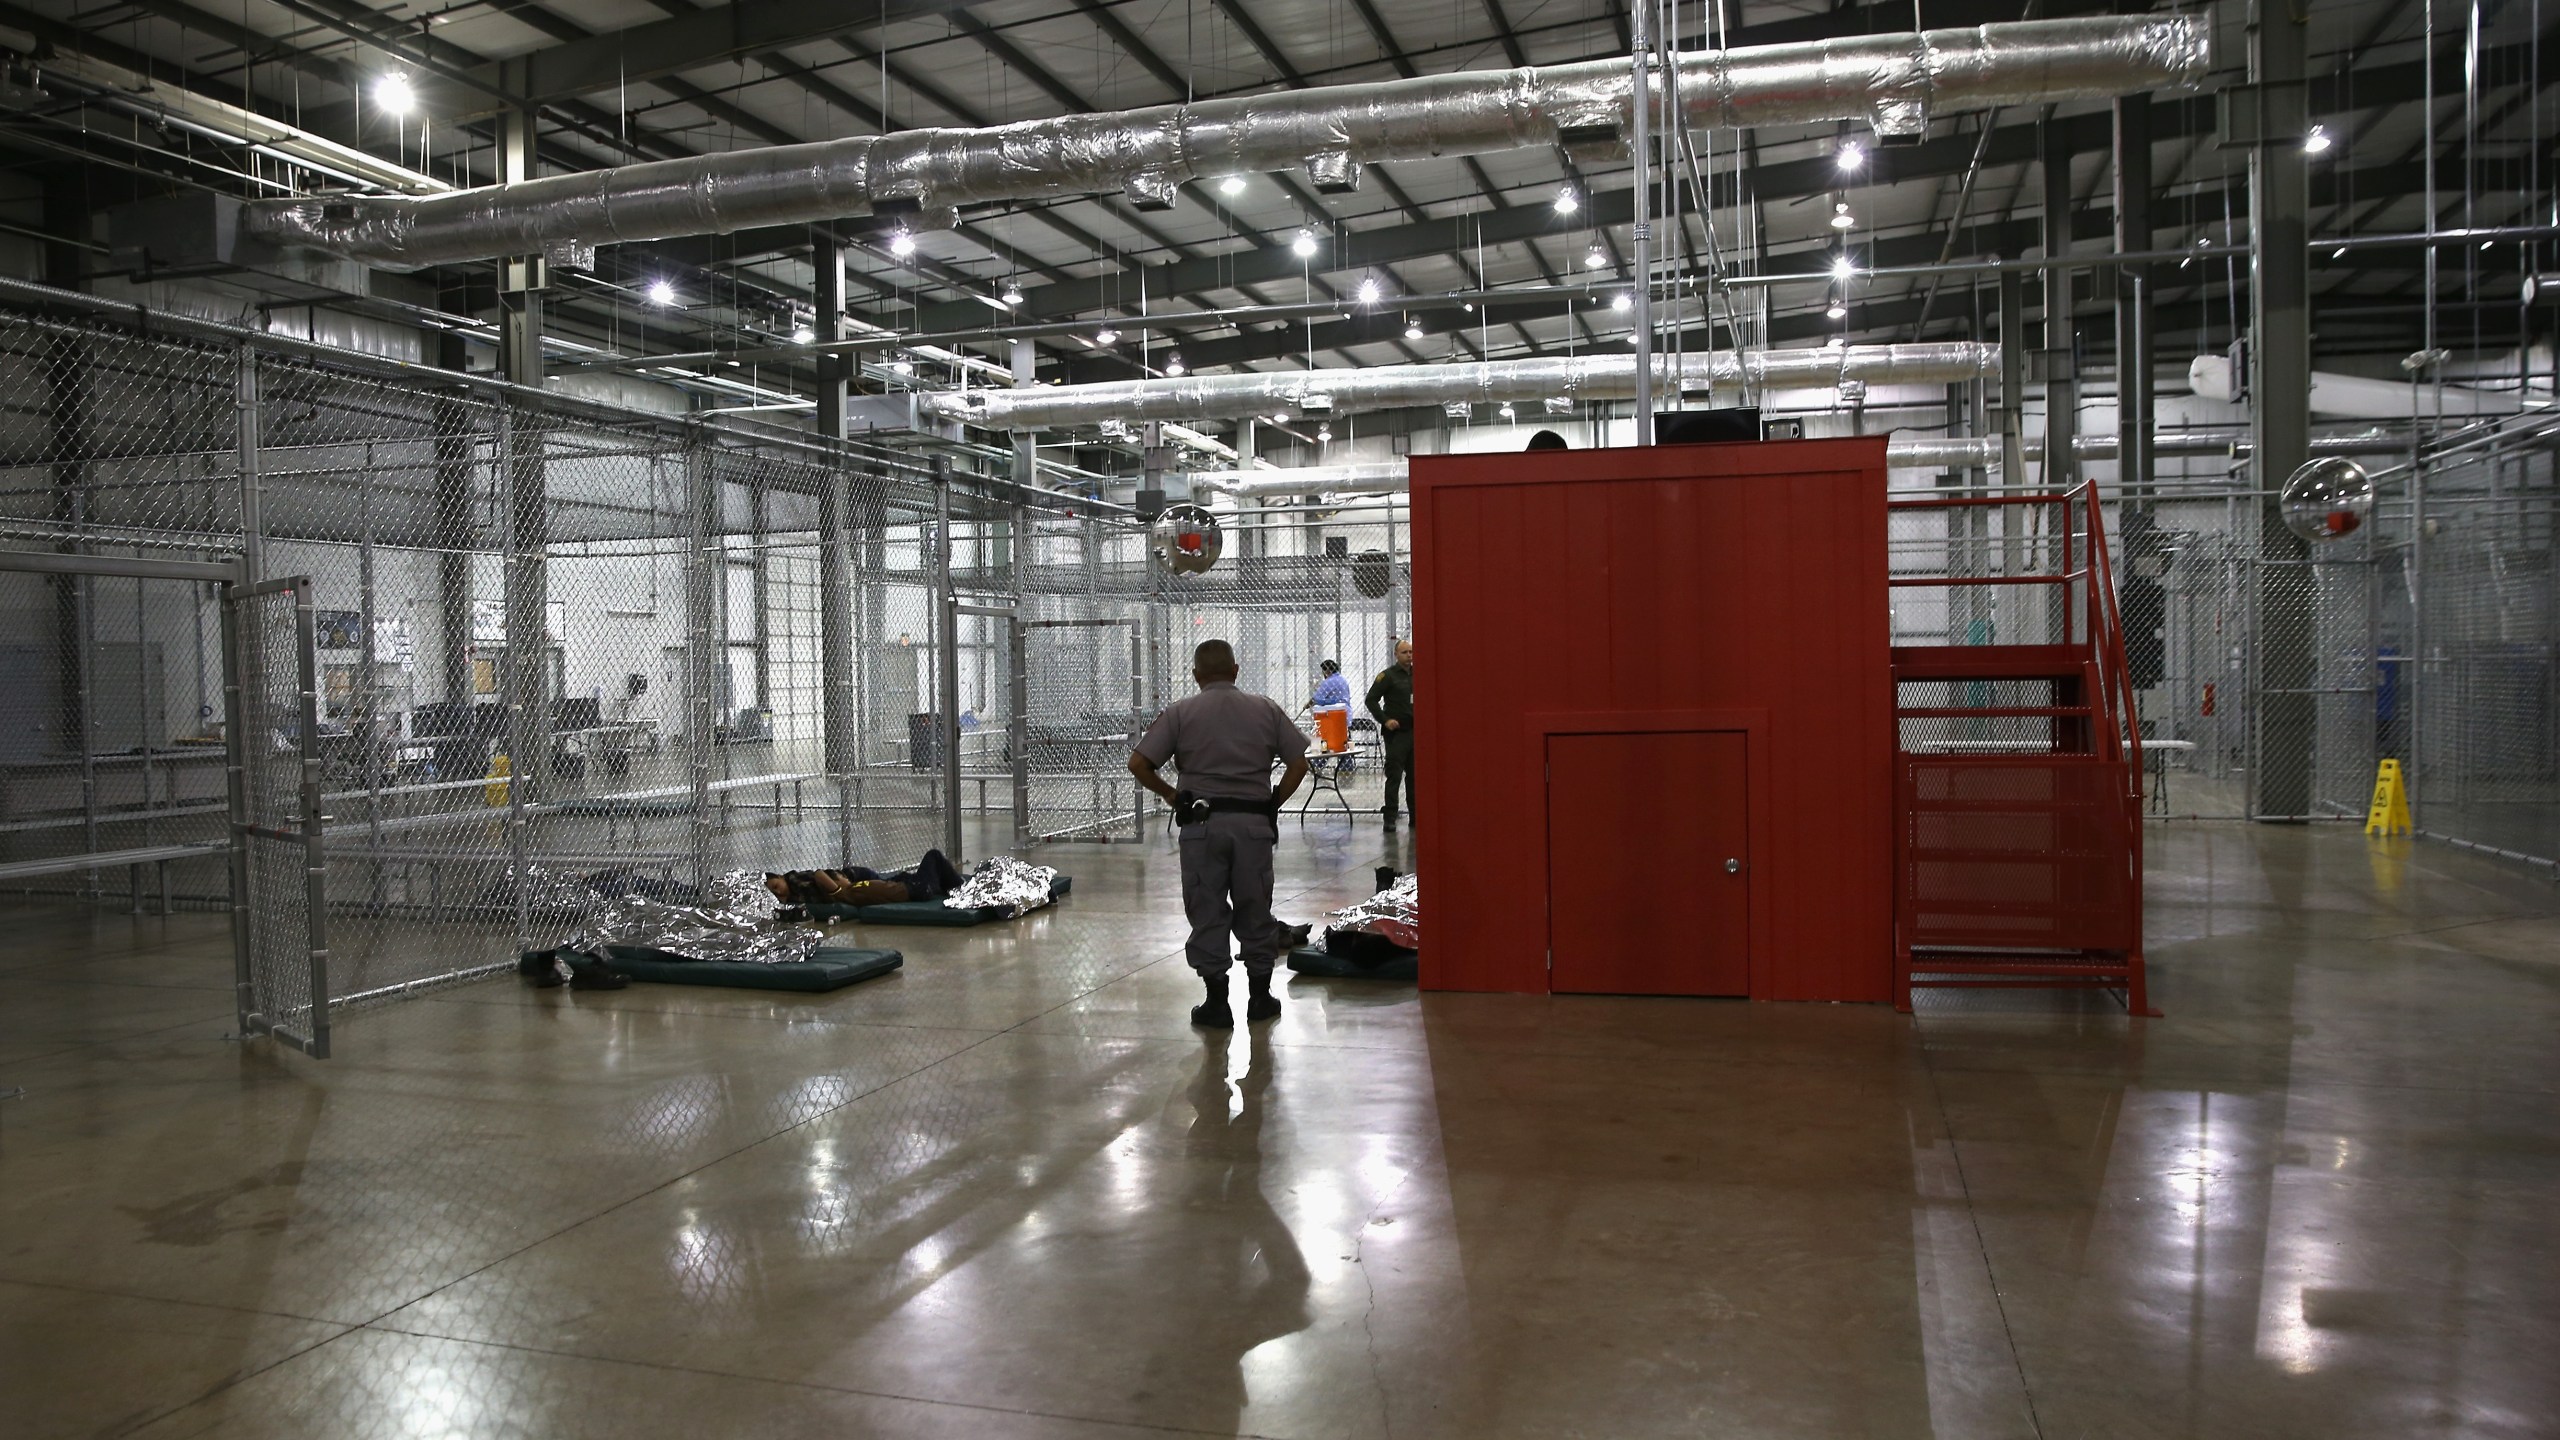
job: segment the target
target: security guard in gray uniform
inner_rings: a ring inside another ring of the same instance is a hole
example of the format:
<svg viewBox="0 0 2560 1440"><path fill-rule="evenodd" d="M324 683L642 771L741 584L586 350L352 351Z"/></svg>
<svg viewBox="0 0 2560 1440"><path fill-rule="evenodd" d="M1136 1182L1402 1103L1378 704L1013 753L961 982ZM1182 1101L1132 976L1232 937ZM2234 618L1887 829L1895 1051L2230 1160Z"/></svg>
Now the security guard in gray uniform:
<svg viewBox="0 0 2560 1440"><path fill-rule="evenodd" d="M1185 911L1192 930L1186 948L1188 962L1206 985L1206 999L1191 1012L1197 1027L1233 1028L1229 1000L1229 932L1239 944L1251 987L1247 1021L1276 1018L1281 1008L1269 985L1285 934L1271 914L1277 811L1307 775L1307 738L1275 701L1237 689L1238 664L1232 647L1224 640L1209 640L1195 649L1193 674L1200 692L1168 706L1139 741L1128 767L1140 783L1172 804L1176 815ZM1181 788L1168 784L1157 771L1170 759L1177 765ZM1286 766L1275 791L1269 778L1274 759Z"/></svg>

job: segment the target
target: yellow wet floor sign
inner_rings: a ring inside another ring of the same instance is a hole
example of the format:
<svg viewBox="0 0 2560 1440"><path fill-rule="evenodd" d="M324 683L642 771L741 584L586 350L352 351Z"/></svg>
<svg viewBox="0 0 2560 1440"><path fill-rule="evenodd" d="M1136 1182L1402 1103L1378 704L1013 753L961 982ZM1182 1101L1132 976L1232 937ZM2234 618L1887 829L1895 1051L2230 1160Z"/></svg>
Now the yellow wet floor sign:
<svg viewBox="0 0 2560 1440"><path fill-rule="evenodd" d="M2393 759L2380 760L2364 832L2369 836L2411 833L2413 826L2400 761Z"/></svg>

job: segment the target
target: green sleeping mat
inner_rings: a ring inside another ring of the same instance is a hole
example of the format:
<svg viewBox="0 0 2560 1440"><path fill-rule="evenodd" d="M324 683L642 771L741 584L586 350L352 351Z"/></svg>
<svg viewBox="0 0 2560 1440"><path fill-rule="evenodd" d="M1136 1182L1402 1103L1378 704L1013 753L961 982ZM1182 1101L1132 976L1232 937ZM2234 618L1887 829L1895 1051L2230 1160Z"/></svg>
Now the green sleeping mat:
<svg viewBox="0 0 2560 1440"><path fill-rule="evenodd" d="M810 918L824 920L849 920L869 924L948 927L966 927L1009 918L1001 908L955 909L938 900L899 902L867 906L818 903L805 907ZM1072 878L1061 874L1053 879L1050 894L1053 902L1071 892Z"/></svg>
<svg viewBox="0 0 2560 1440"><path fill-rule="evenodd" d="M1290 970L1297 974L1323 978L1342 978L1410 982L1418 981L1418 955L1406 955L1374 965L1363 965L1349 958L1332 954L1321 946L1301 946L1291 951L1286 959Z"/></svg>
<svg viewBox="0 0 2560 1440"><path fill-rule="evenodd" d="M607 946L602 958L609 969L635 982L713 986L799 992L829 992L897 970L903 965L903 954L897 950L821 947L807 960L774 964L689 959L645 947Z"/></svg>

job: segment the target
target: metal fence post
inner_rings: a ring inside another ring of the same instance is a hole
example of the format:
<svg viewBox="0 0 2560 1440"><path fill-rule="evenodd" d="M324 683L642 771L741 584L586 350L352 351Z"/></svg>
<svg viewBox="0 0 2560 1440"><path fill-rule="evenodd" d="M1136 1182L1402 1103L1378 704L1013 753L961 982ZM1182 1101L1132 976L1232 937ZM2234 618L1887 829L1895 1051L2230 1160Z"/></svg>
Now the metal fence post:
<svg viewBox="0 0 2560 1440"><path fill-rule="evenodd" d="M691 798L689 844L694 883L701 888L709 883L711 837L710 784L716 721L715 647L722 639L714 633L719 621L718 591L721 559L716 550L719 543L720 494L707 440L698 433L687 438L684 455L689 546L684 580L686 613L685 696Z"/></svg>
<svg viewBox="0 0 2560 1440"><path fill-rule="evenodd" d="M852 816L857 797L856 774L860 767L860 698L856 656L856 628L851 481L840 458L823 479L819 500L819 611L823 765L835 781L837 805L837 864L851 864L853 859Z"/></svg>
<svg viewBox="0 0 2560 1440"><path fill-rule="evenodd" d="M936 457L933 470L937 538L932 556L938 607L937 690L943 783L942 802L946 856L956 865L964 858L961 813L962 758L960 752L958 663L958 602L952 574L952 469L947 457Z"/></svg>

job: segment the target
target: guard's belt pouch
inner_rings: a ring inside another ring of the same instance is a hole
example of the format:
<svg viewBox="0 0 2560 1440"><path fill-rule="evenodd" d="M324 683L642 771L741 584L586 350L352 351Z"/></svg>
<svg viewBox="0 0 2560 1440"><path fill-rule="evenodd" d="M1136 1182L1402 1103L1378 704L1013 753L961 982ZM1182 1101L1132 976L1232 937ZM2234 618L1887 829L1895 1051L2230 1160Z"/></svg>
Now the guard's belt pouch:
<svg viewBox="0 0 2560 1440"><path fill-rule="evenodd" d="M1268 800L1255 801L1235 798L1198 796L1186 790L1179 790L1176 795L1175 812L1178 826L1186 826L1204 821L1214 814L1231 813L1253 814L1269 818L1276 817L1278 807Z"/></svg>

